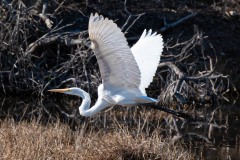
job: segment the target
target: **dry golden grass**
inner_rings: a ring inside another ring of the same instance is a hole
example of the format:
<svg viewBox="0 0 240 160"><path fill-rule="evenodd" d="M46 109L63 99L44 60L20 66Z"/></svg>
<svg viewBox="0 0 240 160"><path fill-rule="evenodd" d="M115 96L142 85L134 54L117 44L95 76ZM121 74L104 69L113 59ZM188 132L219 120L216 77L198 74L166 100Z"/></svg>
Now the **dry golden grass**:
<svg viewBox="0 0 240 160"><path fill-rule="evenodd" d="M86 125L83 125L76 131L71 130L68 125L58 122L52 124L42 125L33 120L29 122L22 121L17 123L10 119L0 122L0 159L194 159L193 155L190 153L180 145L174 145L169 143L161 137L157 131L152 132L151 135L147 135L139 129L129 131L128 126L120 125L115 125L116 129L110 130L103 129L97 130L86 129Z"/></svg>

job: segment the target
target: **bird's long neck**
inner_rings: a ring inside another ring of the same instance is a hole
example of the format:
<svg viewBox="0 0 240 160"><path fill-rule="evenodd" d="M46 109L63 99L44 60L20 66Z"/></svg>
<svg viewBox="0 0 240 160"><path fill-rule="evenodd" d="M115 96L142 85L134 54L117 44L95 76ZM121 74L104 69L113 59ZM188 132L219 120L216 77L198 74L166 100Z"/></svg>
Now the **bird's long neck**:
<svg viewBox="0 0 240 160"><path fill-rule="evenodd" d="M108 101L107 103L104 99L98 98L98 99L94 106L93 105L90 109L91 100L90 95L88 93L81 89L79 89L78 92L77 96L80 96L82 99L82 103L79 108L80 115L84 116L89 117L94 115L103 109L109 106Z"/></svg>
<svg viewBox="0 0 240 160"><path fill-rule="evenodd" d="M82 90L81 91L78 96L80 96L82 98L82 102L79 108L79 111L81 115L86 116L90 116L92 115L88 115L87 111L89 110L91 102L91 99L88 93Z"/></svg>

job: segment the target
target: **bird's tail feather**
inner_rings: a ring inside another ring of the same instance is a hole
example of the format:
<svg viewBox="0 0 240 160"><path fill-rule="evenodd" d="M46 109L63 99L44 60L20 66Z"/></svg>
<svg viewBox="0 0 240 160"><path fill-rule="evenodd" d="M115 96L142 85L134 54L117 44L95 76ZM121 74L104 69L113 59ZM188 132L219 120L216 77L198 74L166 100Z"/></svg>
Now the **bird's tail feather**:
<svg viewBox="0 0 240 160"><path fill-rule="evenodd" d="M136 97L135 101L139 103L150 103L157 102L157 99L145 96L140 96Z"/></svg>

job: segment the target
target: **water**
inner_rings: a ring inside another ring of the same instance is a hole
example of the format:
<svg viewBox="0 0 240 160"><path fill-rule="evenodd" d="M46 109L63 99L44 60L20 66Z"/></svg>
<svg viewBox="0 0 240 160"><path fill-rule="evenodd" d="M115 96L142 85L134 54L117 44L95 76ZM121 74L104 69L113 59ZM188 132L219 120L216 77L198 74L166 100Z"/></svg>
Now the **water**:
<svg viewBox="0 0 240 160"><path fill-rule="evenodd" d="M194 148L198 155L199 155L199 159L207 159L212 160L210 159L229 160L239 160L240 158L240 109L240 105L238 105L226 106L228 105L221 107L221 112L219 111L218 119L215 121L217 125L217 126L212 128L211 132L208 132L210 127L207 127L207 133L202 132L198 132L199 134L204 135L210 139L210 143L201 143L199 144Z"/></svg>
<svg viewBox="0 0 240 160"><path fill-rule="evenodd" d="M235 160L240 159L240 105L234 104L236 105L227 105L214 108L216 109L208 108L196 110L199 117L199 121L191 124L185 125L180 129L189 135L185 140L185 141L192 152L196 154L196 159L204 159ZM17 121L25 120L29 120L34 117L41 117L41 121L48 123L50 118L53 121L59 118L66 120L66 115L69 117L76 117L76 119L84 118L79 116L77 106L81 103L79 99L67 99L68 96L60 96L60 98L42 98L41 100L37 100L37 98L5 97L0 97L0 118L4 120L7 116L13 118ZM211 121L207 123L203 120L207 117L212 117ZM67 98L65 100L61 97ZM66 106L73 106L71 107L64 107ZM103 123L101 120L99 123ZM191 142L191 145L188 144Z"/></svg>

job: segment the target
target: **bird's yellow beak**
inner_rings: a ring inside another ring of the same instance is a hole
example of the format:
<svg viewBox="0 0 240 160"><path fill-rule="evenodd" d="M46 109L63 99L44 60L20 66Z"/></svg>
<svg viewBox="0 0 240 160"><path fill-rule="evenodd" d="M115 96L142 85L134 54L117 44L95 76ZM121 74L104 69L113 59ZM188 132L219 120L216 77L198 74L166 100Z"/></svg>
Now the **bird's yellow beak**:
<svg viewBox="0 0 240 160"><path fill-rule="evenodd" d="M47 90L50 92L55 92L62 93L70 91L70 88L67 88L63 89L55 89Z"/></svg>

